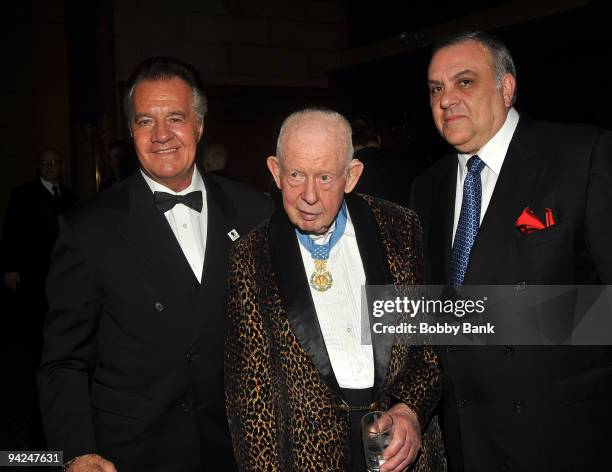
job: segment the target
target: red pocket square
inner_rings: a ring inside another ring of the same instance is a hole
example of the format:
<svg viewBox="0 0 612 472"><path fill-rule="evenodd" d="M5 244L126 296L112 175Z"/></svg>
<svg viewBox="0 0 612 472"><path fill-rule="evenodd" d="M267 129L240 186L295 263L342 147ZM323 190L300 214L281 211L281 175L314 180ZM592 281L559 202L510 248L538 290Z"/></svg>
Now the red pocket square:
<svg viewBox="0 0 612 472"><path fill-rule="evenodd" d="M542 222L530 207L526 207L516 221L515 226L524 234L529 234L534 231L543 229L555 225L555 220L551 209L546 207L545 214L545 223Z"/></svg>

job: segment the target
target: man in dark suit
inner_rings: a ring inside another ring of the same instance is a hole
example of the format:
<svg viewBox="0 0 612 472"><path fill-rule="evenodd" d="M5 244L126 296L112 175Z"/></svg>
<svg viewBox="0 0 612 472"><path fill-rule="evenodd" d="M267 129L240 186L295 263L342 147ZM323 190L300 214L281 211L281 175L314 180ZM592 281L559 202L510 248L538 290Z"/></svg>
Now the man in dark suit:
<svg viewBox="0 0 612 472"><path fill-rule="evenodd" d="M612 205L612 133L593 127L537 122L519 114L512 106L516 96L516 75L510 51L498 40L480 32L460 34L436 47L429 66L428 79L433 117L440 134L458 151L440 160L415 181L411 199L424 227L427 282L460 286L467 284L516 284L519 289L534 284L612 284L612 225L609 218ZM495 346L483 348L449 346L439 350L443 370L442 423L450 470L472 472L500 470L536 471L609 470L612 466L608 447L612 426L612 357L610 349L597 347L537 348L522 346ZM540 230L521 232L519 228L528 216Z"/></svg>
<svg viewBox="0 0 612 472"><path fill-rule="evenodd" d="M223 339L228 253L231 244L269 213L268 199L240 184L201 174L194 164L197 144L203 132L206 98L194 69L173 59L155 58L143 62L134 72L126 97L126 112L141 168L135 175L75 209L60 220L60 235L55 249L47 288L50 306L45 328L45 342L39 376L42 415L50 449L62 449L70 471L170 471L234 470L233 454L224 409L223 372Z"/></svg>
<svg viewBox="0 0 612 472"><path fill-rule="evenodd" d="M22 328L27 328L34 361L37 365L39 361L41 335L37 332L42 329L42 319L47 307L44 291L44 286L49 268L51 253L58 234L57 216L76 201L72 191L61 181L62 158L60 152L53 148L44 148L39 153L38 175L35 179L17 187L11 193L7 210L0 249L0 265L4 283L17 296L17 306L21 313Z"/></svg>
<svg viewBox="0 0 612 472"><path fill-rule="evenodd" d="M62 157L59 150L47 147L41 150L38 155L37 177L14 188L9 199L0 247L0 273L7 288L1 295L2 311L0 331L6 336L2 341L1 369L11 380L8 395L11 400L5 401L0 416L7 421L0 435L5 434L7 440L0 442L14 449L41 449L45 447L35 382L35 371L39 364L42 344L43 319L47 309L45 282L49 269L51 253L58 235L57 217L76 200L69 188L62 183ZM10 428L11 423L19 428Z"/></svg>

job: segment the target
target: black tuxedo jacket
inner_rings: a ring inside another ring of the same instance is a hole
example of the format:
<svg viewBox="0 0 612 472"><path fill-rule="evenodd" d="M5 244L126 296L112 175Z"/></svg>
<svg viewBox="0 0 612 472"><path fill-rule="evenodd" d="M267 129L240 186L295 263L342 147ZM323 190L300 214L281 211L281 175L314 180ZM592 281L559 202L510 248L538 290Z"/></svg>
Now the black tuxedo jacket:
<svg viewBox="0 0 612 472"><path fill-rule="evenodd" d="M208 225L202 284L195 277L165 217L154 205L152 192L138 171L133 177L77 207L60 220L60 234L54 253L47 288L50 308L45 325L45 343L38 377L42 415L49 448L63 450L65 459L94 451L114 462L119 471L169 471L234 470L233 455L224 409L223 374L223 342L228 256L231 240L227 233L235 229L241 236L270 213L271 204L265 197L236 182L203 175L207 193Z"/></svg>
<svg viewBox="0 0 612 472"><path fill-rule="evenodd" d="M0 246L0 270L2 274L9 272L19 272L21 280L20 289L25 289L31 292L38 292L42 295L44 288L44 282L48 272L51 253L58 234L57 216L75 202L75 197L68 187L60 185L60 200L56 199L43 185L39 177L13 189L10 197L3 229L2 242Z"/></svg>
<svg viewBox="0 0 612 472"><path fill-rule="evenodd" d="M442 424L450 470L471 472L501 470L574 471L608 470L612 465L612 457L607 450L612 429L612 354L609 348L578 347L568 348L530 348L526 346L502 346L483 348L449 346L438 351L443 371ZM612 133L593 127L536 122L521 116L507 153L491 200L474 243L464 284L501 285L612 283ZM452 154L439 161L414 182L411 202L423 224L427 283L443 284L449 283L457 165L456 155ZM552 209L556 225L524 236L515 228L515 221L528 205L544 220L545 207Z"/></svg>

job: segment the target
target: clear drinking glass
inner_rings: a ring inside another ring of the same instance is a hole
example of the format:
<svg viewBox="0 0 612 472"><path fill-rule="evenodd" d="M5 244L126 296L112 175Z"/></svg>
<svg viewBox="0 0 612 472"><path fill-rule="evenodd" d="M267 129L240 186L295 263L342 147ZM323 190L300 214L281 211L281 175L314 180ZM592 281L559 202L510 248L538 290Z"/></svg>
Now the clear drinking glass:
<svg viewBox="0 0 612 472"><path fill-rule="evenodd" d="M391 441L393 433L393 419L389 414L381 411L373 411L364 415L361 421L363 443L367 468L369 472L379 472L382 465L386 461L383 457L384 451Z"/></svg>

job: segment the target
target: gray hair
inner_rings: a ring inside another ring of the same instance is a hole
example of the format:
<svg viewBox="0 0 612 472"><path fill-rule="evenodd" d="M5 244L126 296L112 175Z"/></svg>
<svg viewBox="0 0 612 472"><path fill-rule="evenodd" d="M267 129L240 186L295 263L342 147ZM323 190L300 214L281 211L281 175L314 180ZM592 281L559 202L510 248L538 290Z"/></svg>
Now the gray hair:
<svg viewBox="0 0 612 472"><path fill-rule="evenodd" d="M280 161L283 157L283 146L286 135L289 129L294 122L309 115L314 115L328 120L337 124L339 129L343 132L343 138L345 142L345 164L347 168L353 156L354 152L352 141L352 134L351 127L348 121L344 116L337 112L326 108L317 108L313 107L300 110L293 112L283 121L277 141L276 150L276 155Z"/></svg>
<svg viewBox="0 0 612 472"><path fill-rule="evenodd" d="M193 66L173 58L158 57L154 57L145 60L138 66L132 74L128 82L128 88L124 98L124 111L128 121L128 127L131 133L131 125L133 117L133 94L136 87L141 81L148 81L171 80L177 78L182 80L192 89L192 108L196 117L198 124L202 124L207 111L207 98L202 86L200 77Z"/></svg>
<svg viewBox="0 0 612 472"><path fill-rule="evenodd" d="M440 42L433 47L432 56L437 52L442 49L469 41L474 41L481 45L489 51L493 59L493 66L496 77L497 86L501 87L503 78L505 74L509 74L516 78L516 68L511 54L507 46L497 37L491 34L480 31L465 31L452 36ZM512 98L512 104L514 104L517 98L518 87L515 87L514 94Z"/></svg>

